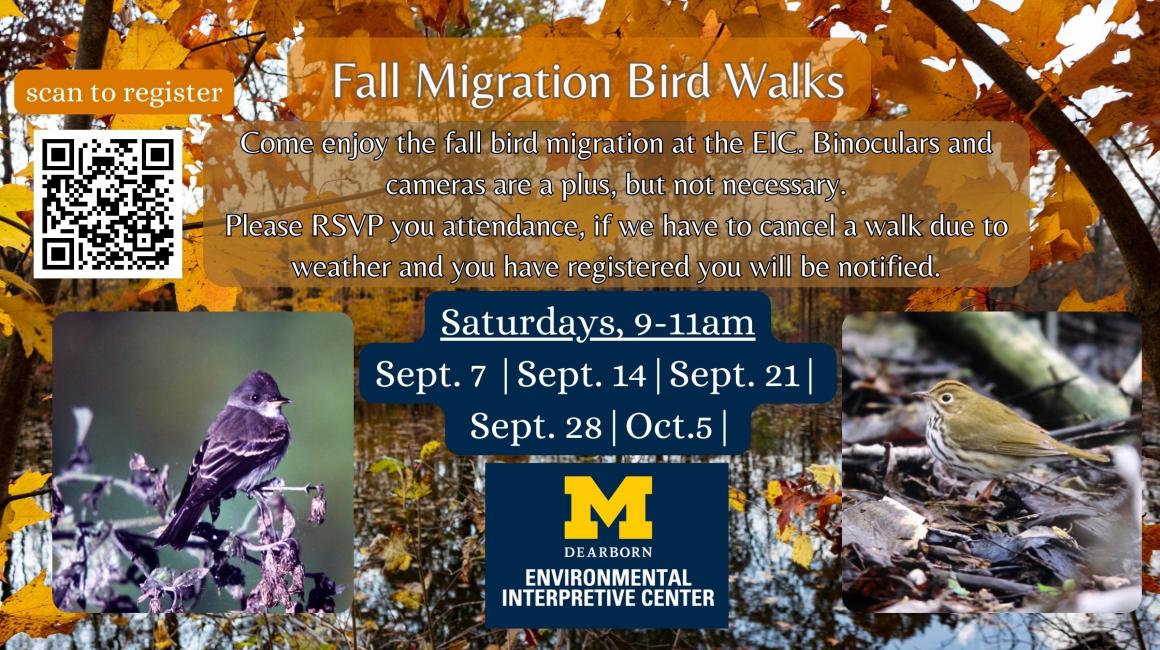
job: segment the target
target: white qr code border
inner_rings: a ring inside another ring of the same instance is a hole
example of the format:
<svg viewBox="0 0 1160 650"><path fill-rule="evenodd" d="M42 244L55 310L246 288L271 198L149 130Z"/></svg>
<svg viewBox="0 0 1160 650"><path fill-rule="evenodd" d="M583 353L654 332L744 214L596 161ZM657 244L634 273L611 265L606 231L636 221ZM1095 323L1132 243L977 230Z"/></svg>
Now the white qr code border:
<svg viewBox="0 0 1160 650"><path fill-rule="evenodd" d="M178 130L56 130L40 129L34 133L34 266L33 273L35 278L82 279L179 279L182 274L182 200L184 189L182 178L182 132ZM91 162L81 155L82 144L98 143L106 149L119 142L131 141L132 153L145 158L146 143L163 153L167 143L170 160L160 162L139 160L135 169L129 169L119 160L113 164L118 173L95 176L86 168L88 175L80 182L92 195L81 196L79 187L63 208L60 199L45 201L45 195L51 185L58 187L68 181L58 178L71 176L78 179L77 172ZM124 183L124 179L138 179L145 173L155 182L163 182L171 194L161 213L142 216L125 211L131 207L122 199L110 205L109 198L120 199L132 195L139 201L151 200L135 194L141 186ZM134 219L133 227L145 227L163 237L167 245L146 247L143 241L156 242L154 236L138 242L110 241L107 232L115 223L118 234L127 234L127 222ZM169 250L168 260L157 263L156 268L108 268L114 264L134 262L133 253L147 257ZM114 249L104 248L89 250L82 231L92 233L97 229ZM68 142L70 146L58 148L68 158L45 164L45 141L51 145ZM106 259L116 251L127 258L114 263L85 259L86 253L103 253ZM45 214L48 203L52 213L67 209L77 213L67 216ZM98 196L107 199L97 206ZM101 210L112 211L101 215Z"/></svg>

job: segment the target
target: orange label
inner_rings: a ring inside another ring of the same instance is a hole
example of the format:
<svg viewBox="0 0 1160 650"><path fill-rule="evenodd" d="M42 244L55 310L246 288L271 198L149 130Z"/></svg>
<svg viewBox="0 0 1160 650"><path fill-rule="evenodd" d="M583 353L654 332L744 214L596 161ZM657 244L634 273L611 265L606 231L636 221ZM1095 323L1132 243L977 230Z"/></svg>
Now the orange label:
<svg viewBox="0 0 1160 650"><path fill-rule="evenodd" d="M27 114L221 114L232 110L234 101L234 78L226 70L26 70L18 73L15 80L15 103L18 111Z"/></svg>

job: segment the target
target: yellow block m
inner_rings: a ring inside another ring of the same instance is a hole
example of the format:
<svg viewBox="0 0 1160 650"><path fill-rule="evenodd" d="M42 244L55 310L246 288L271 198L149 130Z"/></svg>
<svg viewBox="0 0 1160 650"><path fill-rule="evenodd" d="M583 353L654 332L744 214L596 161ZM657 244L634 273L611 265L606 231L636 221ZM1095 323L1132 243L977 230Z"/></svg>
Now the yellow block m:
<svg viewBox="0 0 1160 650"><path fill-rule="evenodd" d="M646 496L652 493L652 476L626 476L610 498L606 497L591 476L565 476L564 492L571 496L571 517L564 525L564 539L598 539L598 526L591 516L594 510L606 527L611 527L623 512L625 518L618 524L618 535L620 539L652 539L652 523L646 519Z"/></svg>

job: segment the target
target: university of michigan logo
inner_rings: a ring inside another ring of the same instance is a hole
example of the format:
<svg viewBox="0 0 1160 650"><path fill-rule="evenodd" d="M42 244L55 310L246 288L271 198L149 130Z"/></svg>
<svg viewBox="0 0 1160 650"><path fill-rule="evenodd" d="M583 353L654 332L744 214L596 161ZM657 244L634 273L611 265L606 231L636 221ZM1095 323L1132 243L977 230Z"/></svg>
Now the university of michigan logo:
<svg viewBox="0 0 1160 650"><path fill-rule="evenodd" d="M564 539L598 539L600 526L591 518L594 511L605 526L611 528L623 512L624 518L619 522L617 531L619 539L652 539L652 522L647 519L646 508L646 496L652 494L653 477L649 476L626 476L610 497L605 495L591 476L564 476L564 492L571 497L570 519L564 523Z"/></svg>

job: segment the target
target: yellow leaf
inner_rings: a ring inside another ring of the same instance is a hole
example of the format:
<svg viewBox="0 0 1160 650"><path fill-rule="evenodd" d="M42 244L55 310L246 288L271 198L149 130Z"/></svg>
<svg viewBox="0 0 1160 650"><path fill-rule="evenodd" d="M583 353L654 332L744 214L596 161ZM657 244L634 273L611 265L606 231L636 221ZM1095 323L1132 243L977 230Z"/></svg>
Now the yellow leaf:
<svg viewBox="0 0 1160 650"><path fill-rule="evenodd" d="M735 488L730 487L728 493L728 502L730 508L739 512L744 512L745 507L747 500L745 493Z"/></svg>
<svg viewBox="0 0 1160 650"><path fill-rule="evenodd" d="M258 0L251 15L253 19L265 26L267 40L272 43L276 43L287 37L293 36L294 28L297 23L297 11L303 0Z"/></svg>
<svg viewBox="0 0 1160 650"><path fill-rule="evenodd" d="M175 12L180 7L181 3L177 0L137 0L137 4L142 11L147 11L151 12L161 20L168 20Z"/></svg>
<svg viewBox="0 0 1160 650"><path fill-rule="evenodd" d="M784 529L780 529L777 533L778 540L784 543L790 542L796 532L796 526L790 522Z"/></svg>
<svg viewBox="0 0 1160 650"><path fill-rule="evenodd" d="M814 553L813 545L809 538L804 534L799 534L794 538L792 552L792 560L796 563L804 568L809 569Z"/></svg>
<svg viewBox="0 0 1160 650"><path fill-rule="evenodd" d="M39 351L46 360L52 362L51 329L52 318L47 308L27 295L0 295L0 323L10 322L20 334L26 355L31 356L34 351Z"/></svg>
<svg viewBox="0 0 1160 650"><path fill-rule="evenodd" d="M71 632L74 625L87 616L82 613L66 613L59 611L54 603L51 590L44 582L45 573L43 572L32 581L19 590L0 605L0 643L5 643L14 636L22 632L33 638L44 638L54 634L66 634Z"/></svg>
<svg viewBox="0 0 1160 650"><path fill-rule="evenodd" d="M33 194L31 188L23 185L13 184L0 185L0 215L19 220L18 212L33 210Z"/></svg>
<svg viewBox="0 0 1160 650"><path fill-rule="evenodd" d="M1091 302L1086 301L1077 289L1073 289L1060 303L1058 311L1085 312L1127 312L1126 297L1127 288Z"/></svg>
<svg viewBox="0 0 1160 650"><path fill-rule="evenodd" d="M154 631L153 650L166 650L176 645L172 638L164 621L157 621L154 627Z"/></svg>
<svg viewBox="0 0 1160 650"><path fill-rule="evenodd" d="M0 580L3 579L3 569L7 561L7 543L15 532L29 525L48 519L50 515L36 504L34 498L26 498L13 501L5 508L0 521ZM49 475L33 471L26 471L17 480L10 483L9 490L9 495L15 495L31 493L42 488L48 479Z"/></svg>
<svg viewBox="0 0 1160 650"><path fill-rule="evenodd" d="M420 459L425 461L437 453L442 448L442 443L437 440L432 440L423 445L420 452Z"/></svg>
<svg viewBox="0 0 1160 650"><path fill-rule="evenodd" d="M40 298L36 289L24 279L16 274L6 270L0 269L0 289L2 289L7 285L12 285L38 299Z"/></svg>
<svg viewBox="0 0 1160 650"><path fill-rule="evenodd" d="M127 70L159 69L166 70L176 69L184 61L189 51L178 42L162 25L145 23L138 19L130 28L122 44L118 69Z"/></svg>
<svg viewBox="0 0 1160 650"><path fill-rule="evenodd" d="M12 17L25 18L25 14L18 8L13 0L0 0L0 18Z"/></svg>
<svg viewBox="0 0 1160 650"><path fill-rule="evenodd" d="M236 287L221 287L210 282L205 273L203 239L202 234L198 232L187 235L183 241L183 277L173 283L179 311L190 311L200 306L209 311L230 311L235 308L240 289ZM146 288L153 287L151 282Z"/></svg>
<svg viewBox="0 0 1160 650"><path fill-rule="evenodd" d="M407 550L407 539L404 533L396 531L391 536L382 551L378 553L378 557L384 561L384 571L391 572L405 571L410 568L413 557Z"/></svg>
<svg viewBox="0 0 1160 650"><path fill-rule="evenodd" d="M121 59L122 44L119 33L115 30L110 29L107 37L102 65L102 69L116 69Z"/></svg>
<svg viewBox="0 0 1160 650"><path fill-rule="evenodd" d="M12 528L13 532L31 524L48 519L50 515L42 509L31 499L19 499L10 503L5 513L5 522L8 521L7 511L13 511ZM30 493L43 488L51 475L35 471L27 471L10 484L9 495L18 495Z"/></svg>
<svg viewBox="0 0 1160 650"><path fill-rule="evenodd" d="M835 489L840 488L841 484L841 477L839 469L835 466L830 464L823 465L817 464L812 464L806 468L812 475L815 482L820 487L826 489L830 488L831 482Z"/></svg>
<svg viewBox="0 0 1160 650"><path fill-rule="evenodd" d="M417 583L410 583L403 588L395 591L391 596L391 600L399 603L412 610L418 610L422 605L422 593L421 586Z"/></svg>
<svg viewBox="0 0 1160 650"><path fill-rule="evenodd" d="M780 482L777 480L772 480L768 482L764 497L770 505L773 505L776 498L782 495L782 491L780 487Z"/></svg>
<svg viewBox="0 0 1160 650"><path fill-rule="evenodd" d="M1043 209L1036 220L1042 220L1057 216L1059 228L1068 232L1076 242L1087 242L1087 228L1094 223L1098 213L1090 194L1074 174L1057 165L1052 191L1045 200Z"/></svg>
<svg viewBox="0 0 1160 650"><path fill-rule="evenodd" d="M30 244L30 235L27 227L20 227L25 223L17 213L24 211L31 211L33 207L33 195L30 188L22 185L12 184L0 186L0 216L5 217L0 222L0 248L8 247L23 250Z"/></svg>

